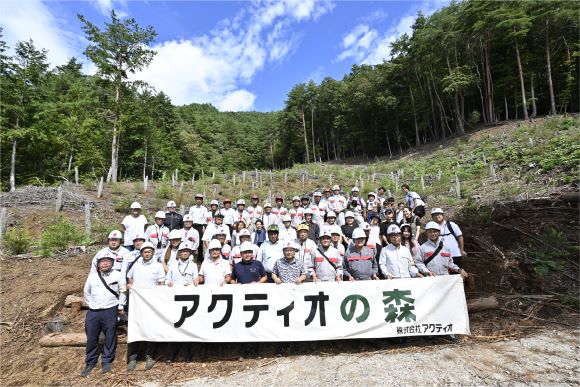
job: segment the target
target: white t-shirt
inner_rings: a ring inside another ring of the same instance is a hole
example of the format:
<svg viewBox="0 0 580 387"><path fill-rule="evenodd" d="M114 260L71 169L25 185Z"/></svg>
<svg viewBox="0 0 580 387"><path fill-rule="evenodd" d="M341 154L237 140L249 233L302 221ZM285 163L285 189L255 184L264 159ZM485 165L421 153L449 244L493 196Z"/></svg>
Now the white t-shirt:
<svg viewBox="0 0 580 387"><path fill-rule="evenodd" d="M124 240L124 246L133 246L133 239L136 234L140 232L142 233L145 231L145 227L148 222L145 216L141 215L136 218L128 214L123 220L121 224L125 227Z"/></svg>
<svg viewBox="0 0 580 387"><path fill-rule="evenodd" d="M444 246L449 249L453 257L457 257L461 256L461 254L458 243L456 239L450 231L450 227L452 227L456 237L462 236L462 232L458 225L453 222L448 221L444 221L440 226L440 232L443 242Z"/></svg>
<svg viewBox="0 0 580 387"><path fill-rule="evenodd" d="M212 259L204 260L201 266L199 274L204 276L204 284L211 285L220 285L225 283L225 276L231 274L231 270L230 263L226 260L220 258L214 261L210 260Z"/></svg>

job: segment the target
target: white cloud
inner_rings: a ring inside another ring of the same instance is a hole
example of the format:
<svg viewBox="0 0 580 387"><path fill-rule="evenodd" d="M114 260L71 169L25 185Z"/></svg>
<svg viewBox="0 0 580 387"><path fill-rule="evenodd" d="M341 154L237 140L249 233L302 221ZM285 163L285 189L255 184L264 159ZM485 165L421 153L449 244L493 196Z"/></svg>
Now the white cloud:
<svg viewBox="0 0 580 387"><path fill-rule="evenodd" d="M128 16L128 12L124 11L127 7L127 0L93 0L92 3L95 8L102 14L105 16L109 16L112 9L115 9L118 17L122 18Z"/></svg>
<svg viewBox="0 0 580 387"><path fill-rule="evenodd" d="M12 49L18 41L27 41L32 39L37 49L48 49L47 58L49 63L54 66L64 64L73 56L79 57L84 45L83 38L66 30L65 22L56 18L40 0L28 0L26 1L0 1L0 24L3 28L4 39Z"/></svg>
<svg viewBox="0 0 580 387"><path fill-rule="evenodd" d="M244 88L265 65L283 61L295 51L300 38L292 29L293 24L303 21L314 20L333 9L333 5L327 1L305 0L289 0L276 2L253 3L241 10L235 17L220 21L215 29L204 35L182 40L167 41L151 47L158 52L150 66L135 76L168 94L175 104L211 102L220 110L251 110L257 96Z"/></svg>
<svg viewBox="0 0 580 387"><path fill-rule="evenodd" d="M345 60L350 58L357 63L374 65L380 63L389 58L391 50L390 45L401 36L406 33L410 35L412 31L412 26L416 18L417 11L422 11L426 16L430 15L448 3L448 0L434 1L436 2L426 1L412 8L409 12L401 17L395 22L385 31L381 33L374 29L369 27L366 23L386 17L382 10L375 11L363 19L366 22L357 25L348 33L344 36L340 45L342 51L335 60L340 61Z"/></svg>

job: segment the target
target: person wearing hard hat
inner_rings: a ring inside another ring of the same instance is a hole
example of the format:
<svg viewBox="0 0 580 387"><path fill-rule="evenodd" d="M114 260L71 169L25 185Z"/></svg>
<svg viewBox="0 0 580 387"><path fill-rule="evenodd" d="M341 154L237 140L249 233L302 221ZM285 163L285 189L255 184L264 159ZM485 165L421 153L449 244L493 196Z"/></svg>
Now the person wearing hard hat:
<svg viewBox="0 0 580 387"><path fill-rule="evenodd" d="M297 252L297 260L303 264L307 268L313 267L314 258L314 254L317 249L317 245L315 241L309 238L309 228L308 224L304 223L298 226L297 231L297 238L296 242Z"/></svg>
<svg viewBox="0 0 580 387"><path fill-rule="evenodd" d="M139 233L134 236L133 243L134 250L124 255L122 263L120 272L121 272L124 278L126 278L126 274L140 255L140 251L141 247L147 240L147 236L143 233Z"/></svg>
<svg viewBox="0 0 580 387"><path fill-rule="evenodd" d="M242 199L238 199L236 203L237 210L234 218L234 222L238 222L243 221L246 225L250 222L250 217L249 213L245 210L245 200Z"/></svg>
<svg viewBox="0 0 580 387"><path fill-rule="evenodd" d="M195 204L189 209L189 214L192 219L194 228L198 233L200 237L204 234L205 228L207 224L208 210L203 204L203 195L200 193L196 193L194 197ZM203 246L200 242L196 255L199 257L203 255Z"/></svg>
<svg viewBox="0 0 580 387"><path fill-rule="evenodd" d="M124 247L129 251L133 250L132 243L134 236L137 232L144 232L148 223L148 222L145 216L141 214L141 205L137 202L133 202L130 207L131 214L126 216L121 223L121 231L124 232Z"/></svg>
<svg viewBox="0 0 580 387"><path fill-rule="evenodd" d="M297 244L294 242L286 241L283 245L283 254L284 258L277 260L274 266L272 274L273 281L277 284L286 283L292 283L299 284L305 281L307 277L307 272L303 261L296 258L296 254L299 249Z"/></svg>
<svg viewBox="0 0 580 387"><path fill-rule="evenodd" d="M241 254L241 260L235 264L232 270L230 282L232 284L266 283L267 279L266 272L262 263L254 259L254 250L253 246L250 242L246 241L239 246Z"/></svg>
<svg viewBox="0 0 580 387"><path fill-rule="evenodd" d="M289 211L289 214L291 218L291 223L292 227L296 228L298 224L302 223L303 217L303 209L300 204L301 204L299 196L294 196L292 200L292 207Z"/></svg>
<svg viewBox="0 0 580 387"><path fill-rule="evenodd" d="M320 281L327 282L342 281L343 269L342 260L337 249L331 246L331 231L325 228L321 233L317 249L314 253L314 260L312 268L310 268L312 278L314 282Z"/></svg>
<svg viewBox="0 0 580 387"><path fill-rule="evenodd" d="M303 224L307 225L308 227L308 239L312 240L313 241L317 241L319 237L320 229L319 225L313 221L313 213L312 208L309 207L304 210L304 220Z"/></svg>
<svg viewBox="0 0 580 387"><path fill-rule="evenodd" d="M205 259L201 265L199 273L199 283L203 283L207 285L217 285L222 286L230 282L231 276L231 267L229 263L222 255L222 245L218 239L212 239L208 246L209 259Z"/></svg>
<svg viewBox="0 0 580 387"><path fill-rule="evenodd" d="M331 246L337 249L339 253L340 258L343 259L345 252L345 248L343 244L342 243L342 232L341 227L336 224L329 228L329 229L331 233Z"/></svg>
<svg viewBox="0 0 580 387"><path fill-rule="evenodd" d="M270 203L266 202L264 205L264 213L262 217L263 225L263 227L266 231L269 226L273 224L277 224L278 219L277 214L272 213L272 206Z"/></svg>
<svg viewBox="0 0 580 387"><path fill-rule="evenodd" d="M323 193L323 195L320 201L320 203L326 211L330 211L329 206L329 199L332 193L331 189L329 188L324 188Z"/></svg>
<svg viewBox="0 0 580 387"><path fill-rule="evenodd" d="M312 212L313 217L312 218L312 222L318 224L319 228L320 229L324 223L324 219L326 214L326 210L325 205L321 201L322 195L319 191L313 192L313 201L309 206ZM315 241L319 240L317 238Z"/></svg>
<svg viewBox="0 0 580 387"><path fill-rule="evenodd" d="M358 228L353 231L352 238L353 244L349 246L344 255L343 266L344 268L343 273L347 279L351 281L366 280L378 280L378 267L374 255L374 251L366 246L365 247L366 235L362 229Z"/></svg>
<svg viewBox="0 0 580 387"><path fill-rule="evenodd" d="M276 261L283 256L282 249L282 244L279 239L279 225L270 225L267 230L267 234L268 238L261 246L256 259L262 263L267 274L268 282L273 283L272 275L273 267Z"/></svg>
<svg viewBox="0 0 580 387"><path fill-rule="evenodd" d="M230 245L226 243L226 239L229 232L229 229L224 224L220 226L216 227L216 229L212 240L218 240L222 246L221 253L224 258L228 260L230 256L231 250L232 249ZM211 258L209 248L204 252L204 260L207 260Z"/></svg>
<svg viewBox="0 0 580 387"><path fill-rule="evenodd" d="M191 252L195 255L199 246L200 238L199 234L195 228L193 228L193 221L191 215L187 214L183 217L184 226L182 230L182 242L189 242L192 244L193 252Z"/></svg>
<svg viewBox="0 0 580 387"><path fill-rule="evenodd" d="M329 210L333 211L337 214L337 218L336 222L340 227L345 223L344 216L344 212L347 206L347 201L345 197L340 193L340 186L335 184L332 188L333 192L333 195L329 197L328 202L329 202L328 206Z"/></svg>
<svg viewBox="0 0 580 387"><path fill-rule="evenodd" d="M123 287L125 282L121 273L112 269L116 258L114 254L104 254L97 259L95 271L89 274L84 286L84 299L89 308L85 320L85 331L87 339L86 348L85 367L81 373L81 377L87 377L98 362L99 354L99 337L102 332L104 336L103 352L101 357L102 365L102 373L107 373L111 371L116 352L116 336L118 315L123 315L126 298Z"/></svg>
<svg viewBox="0 0 580 387"><path fill-rule="evenodd" d="M387 208L384 212L384 216L385 220L384 221L380 223L380 227L379 234L382 246L386 246L389 242L387 236L387 232L389 227L393 224L398 225L398 224L395 220L395 214L393 210L389 208Z"/></svg>
<svg viewBox="0 0 580 387"><path fill-rule="evenodd" d="M277 217L276 220L276 224L278 225L282 225L282 220L284 216L288 214L288 209L283 206L284 199L281 195L277 195L275 198L275 206L272 210L272 213Z"/></svg>
<svg viewBox="0 0 580 387"><path fill-rule="evenodd" d="M229 260L232 267L236 264L240 262L242 258L242 254L240 248L241 244L247 242L251 244L254 252L253 258L257 256L259 249L256 245L251 243L251 235L248 229L244 229L239 230L238 237L240 243L232 247L231 251L229 255Z"/></svg>
<svg viewBox="0 0 580 387"><path fill-rule="evenodd" d="M141 256L127 273L128 282L127 287L129 289L133 287L140 288L152 288L163 285L165 281L165 277L166 273L162 264L153 259L155 248L151 242L144 242L141 247ZM145 369L150 370L155 364L154 356L155 346L155 342L134 342L129 344L127 351L129 360L127 368L129 372L135 370L137 363L137 358L140 352L140 348L144 343L146 356Z"/></svg>
<svg viewBox="0 0 580 387"><path fill-rule="evenodd" d="M427 223L425 228L427 235L427 241L421 245L419 251L416 262L417 267L420 273L431 276L440 275L448 275L451 273L459 273L464 279L468 276L467 272L456 265L453 261L453 257L451 252L444 244L440 234L440 226L435 220Z"/></svg>
<svg viewBox="0 0 580 387"><path fill-rule="evenodd" d="M183 228L183 216L176 211L176 205L175 201L169 201L167 204L167 210L164 222L165 226L171 231L175 229L179 230Z"/></svg>
<svg viewBox="0 0 580 387"><path fill-rule="evenodd" d="M208 247L211 240L213 239L216 232L219 229L225 228L226 236L226 242L231 241L231 236L229 228L224 225L223 224L224 215L218 212L215 215L212 223L208 224L204 233L202 237L204 248L204 255L208 256L207 255Z"/></svg>
<svg viewBox="0 0 580 387"><path fill-rule="evenodd" d="M209 209L206 215L206 223L208 227L211 224L215 222L215 219L218 214L220 214L219 207L219 202L215 199L214 199L210 201L210 204ZM222 218L222 223L223 221L223 216ZM207 231L207 226L206 228Z"/></svg>
<svg viewBox="0 0 580 387"><path fill-rule="evenodd" d="M345 214L345 225L341 226L341 229L343 237L343 241L347 246L352 238L352 235L355 229L359 228L358 227L355 223L355 216L353 212L348 210Z"/></svg>
<svg viewBox="0 0 580 387"><path fill-rule="evenodd" d="M149 241L155 246L156 250L156 258L159 262L163 249L165 249L167 245L170 231L168 227L164 225L165 219L165 212L161 211L157 211L155 215L154 224L148 227L145 232L148 241Z"/></svg>
<svg viewBox="0 0 580 387"><path fill-rule="evenodd" d="M457 224L451 221L446 220L444 216L444 211L440 208L434 208L431 212L432 219L440 226L441 237L445 246L449 249L452 255L454 263L459 267L462 267L463 259L467 254L464 250L464 239L461 230Z"/></svg>
<svg viewBox="0 0 580 387"><path fill-rule="evenodd" d="M309 208L310 204L310 198L308 195L304 194L301 198L301 206L304 210L308 208Z"/></svg>
<svg viewBox="0 0 580 387"><path fill-rule="evenodd" d="M378 254L378 247L380 246L380 242L378 240L374 240L371 236L370 231L371 233L371 227L369 223L365 222L364 222L358 227L363 230L366 236L365 246L375 251L374 252L375 258ZM354 243L351 239L349 246L350 246Z"/></svg>
<svg viewBox="0 0 580 387"><path fill-rule="evenodd" d="M409 249L402 245L401 229L395 223L389 226L387 233L389 244L381 250L379 261L379 266L382 276L387 279L400 278L422 277L415 265L415 262Z"/></svg>
<svg viewBox="0 0 580 387"><path fill-rule="evenodd" d="M168 238L169 242L167 246L164 250L156 250L155 257L157 261L161 263L166 271L167 272L171 264L177 260L177 254L179 246L182 240L182 234L180 230L172 230L169 234ZM161 253L158 252L161 251Z"/></svg>
<svg viewBox="0 0 580 387"><path fill-rule="evenodd" d="M236 222L236 213L237 213L236 209L232 208L232 204L231 199L227 198L226 197L223 201L223 208L219 210L224 216L224 221L223 223L230 229L230 233L234 232L233 231L233 227Z"/></svg>
<svg viewBox="0 0 580 387"><path fill-rule="evenodd" d="M292 219L290 215L288 214L282 218L282 224L279 228L279 238L282 242L287 240L289 241L293 241L297 238L296 231L292 226L291 223L292 223Z"/></svg>
<svg viewBox="0 0 580 387"><path fill-rule="evenodd" d="M373 192L369 192L368 195L368 199L366 207L366 217L365 217L370 224L372 216L379 215L381 208L381 204L379 200L377 199L377 195Z"/></svg>
<svg viewBox="0 0 580 387"><path fill-rule="evenodd" d="M347 210L350 210L357 215L360 215L363 220L356 219L358 223L362 223L366 217L365 215L366 209L366 203L364 199L360 195L360 189L356 186L351 189L351 194L347 202Z"/></svg>
<svg viewBox="0 0 580 387"><path fill-rule="evenodd" d="M325 222L321 228L321 231L328 230L330 230L333 226L337 224L336 222L337 216L335 212L333 211L328 211L325 218Z"/></svg>
<svg viewBox="0 0 580 387"><path fill-rule="evenodd" d="M247 207L247 211L249 215L249 220L251 223L249 226L249 231L253 231L255 224L258 219L262 220L262 215L263 217L264 212L263 208L259 204L259 198L257 194L252 194L250 198L250 206Z"/></svg>
<svg viewBox="0 0 580 387"><path fill-rule="evenodd" d="M122 232L118 230L114 230L109 233L108 238L108 246L98 251L93 258L91 262L90 272L95 272L97 267L96 263L99 257L106 255L111 255L111 254L115 257L115 261L113 267L115 270L120 271L121 269L124 256L131 251L120 245L123 238Z"/></svg>

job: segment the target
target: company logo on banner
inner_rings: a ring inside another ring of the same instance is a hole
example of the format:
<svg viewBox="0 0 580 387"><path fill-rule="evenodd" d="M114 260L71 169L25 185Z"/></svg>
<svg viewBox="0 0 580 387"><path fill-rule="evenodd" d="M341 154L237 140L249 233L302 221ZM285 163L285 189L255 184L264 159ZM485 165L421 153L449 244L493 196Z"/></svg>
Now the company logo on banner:
<svg viewBox="0 0 580 387"><path fill-rule="evenodd" d="M128 341L181 342L237 342L270 341L301 341L429 335L469 334L469 322L462 280L460 276L439 276L419 279L398 279L394 280L291 284L259 284L215 286L159 287L148 289L134 288L130 290Z"/></svg>

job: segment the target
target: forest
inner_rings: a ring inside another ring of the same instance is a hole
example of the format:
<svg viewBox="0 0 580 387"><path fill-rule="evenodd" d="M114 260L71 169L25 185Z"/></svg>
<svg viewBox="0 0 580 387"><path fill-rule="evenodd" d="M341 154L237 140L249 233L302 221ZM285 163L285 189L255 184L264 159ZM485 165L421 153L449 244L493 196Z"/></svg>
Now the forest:
<svg viewBox="0 0 580 387"><path fill-rule="evenodd" d="M93 75L86 75L78 58L72 58L64 65L51 68L47 60L47 51L30 41L21 41L11 48L0 38L0 157L2 190L13 190L18 185L43 185L73 179L75 167L84 181L93 181L104 175L108 181L158 179L176 169L186 176L203 173L286 168L294 164L359 157L392 156L419 145L460 135L479 126L512 119L530 120L539 115L578 113L580 104L578 81L580 62L580 1L485 1L467 0L451 3L429 16L418 13L410 34L401 35L392 45L391 55L378 65L356 65L340 80L327 77L319 83L312 81L295 85L289 91L282 110L277 112L221 112L209 104L174 105L166 94L142 82L132 81L130 75L147 66L156 53L146 47L157 36L153 27L141 27L135 19L121 19L112 11L111 20L101 28L80 16L88 45L84 53L99 70Z"/></svg>

